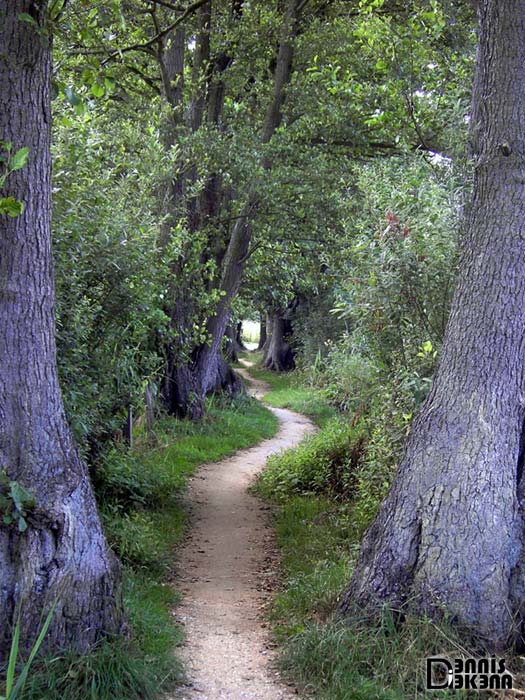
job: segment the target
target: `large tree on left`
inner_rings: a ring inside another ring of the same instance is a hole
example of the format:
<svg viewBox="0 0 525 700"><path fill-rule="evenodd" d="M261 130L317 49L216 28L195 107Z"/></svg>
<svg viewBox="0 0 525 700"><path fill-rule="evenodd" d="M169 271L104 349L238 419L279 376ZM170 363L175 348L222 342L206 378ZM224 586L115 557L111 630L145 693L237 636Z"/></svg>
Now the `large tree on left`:
<svg viewBox="0 0 525 700"><path fill-rule="evenodd" d="M64 413L56 366L53 269L51 247L51 190L50 125L51 38L47 1L0 0L0 136L4 152L11 146L11 154L28 147L27 163L7 176L0 197L13 197L24 204L23 214L13 217L0 213L0 465L10 479L34 494L35 504L27 516L28 528L24 532L0 518L0 656L5 656L16 615L20 614L21 638L29 645L38 629L41 612L58 600L47 639L48 648L84 650L105 634L118 632L122 625L118 562L106 545L88 474L75 446Z"/></svg>

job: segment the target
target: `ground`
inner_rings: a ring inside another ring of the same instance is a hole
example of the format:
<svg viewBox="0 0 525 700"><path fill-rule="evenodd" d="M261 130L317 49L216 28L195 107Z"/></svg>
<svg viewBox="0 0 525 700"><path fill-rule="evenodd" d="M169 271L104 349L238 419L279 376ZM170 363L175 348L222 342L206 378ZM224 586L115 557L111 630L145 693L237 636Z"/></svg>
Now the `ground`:
<svg viewBox="0 0 525 700"><path fill-rule="evenodd" d="M182 653L188 672L188 684L179 689L176 700L284 700L297 697L295 690L282 684L275 669L271 642L262 612L269 585L275 578L275 549L266 506L248 490L272 453L296 445L306 434L314 431L314 425L305 417L287 410L271 408L279 419L280 427L276 436L220 462L202 466L191 482L188 496L191 503L193 528L180 554L178 567L184 599L177 614L186 631L187 641ZM264 382L250 378L244 370L238 370L249 383L251 393L260 398L268 389Z"/></svg>

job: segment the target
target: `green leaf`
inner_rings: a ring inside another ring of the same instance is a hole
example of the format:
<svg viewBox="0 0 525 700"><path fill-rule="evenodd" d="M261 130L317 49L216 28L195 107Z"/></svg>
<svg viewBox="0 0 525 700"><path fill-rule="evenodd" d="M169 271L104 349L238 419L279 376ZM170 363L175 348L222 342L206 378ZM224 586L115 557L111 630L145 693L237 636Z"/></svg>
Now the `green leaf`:
<svg viewBox="0 0 525 700"><path fill-rule="evenodd" d="M116 82L114 78L107 76L106 76L104 80L105 89L107 93L111 93L115 90Z"/></svg>
<svg viewBox="0 0 525 700"><path fill-rule="evenodd" d="M37 26L37 23L35 19L30 15L27 13L23 12L18 15L18 19L29 24Z"/></svg>
<svg viewBox="0 0 525 700"><path fill-rule="evenodd" d="M99 83L94 82L91 86L91 93L96 97L103 97L105 93L105 88L104 86L99 84Z"/></svg>
<svg viewBox="0 0 525 700"><path fill-rule="evenodd" d="M87 107L83 101L81 101L74 106L74 110L77 115L77 116L81 116L85 115L87 111Z"/></svg>
<svg viewBox="0 0 525 700"><path fill-rule="evenodd" d="M36 504L33 495L16 481L10 481L10 491L11 497L18 511L22 513L25 507L32 507Z"/></svg>
<svg viewBox="0 0 525 700"><path fill-rule="evenodd" d="M26 164L28 159L29 153L29 147L22 147L11 157L9 165L11 171L21 170Z"/></svg>
<svg viewBox="0 0 525 700"><path fill-rule="evenodd" d="M8 664L6 679L6 696L9 698L12 692L14 683L14 678L18 653L20 634L20 623L17 621L12 639Z"/></svg>
<svg viewBox="0 0 525 700"><path fill-rule="evenodd" d="M11 217L14 218L22 214L24 210L24 204L11 196L6 198L0 198L0 214L6 214Z"/></svg>
<svg viewBox="0 0 525 700"><path fill-rule="evenodd" d="M71 87L66 87L64 91L66 97L69 102L72 106L76 106L82 103L82 101L80 97L75 93Z"/></svg>
<svg viewBox="0 0 525 700"><path fill-rule="evenodd" d="M39 635L31 651L28 659L19 677L11 695L9 700L14 700L18 695L24 686L29 672L30 667L46 635L56 607L56 601L52 606L45 620Z"/></svg>

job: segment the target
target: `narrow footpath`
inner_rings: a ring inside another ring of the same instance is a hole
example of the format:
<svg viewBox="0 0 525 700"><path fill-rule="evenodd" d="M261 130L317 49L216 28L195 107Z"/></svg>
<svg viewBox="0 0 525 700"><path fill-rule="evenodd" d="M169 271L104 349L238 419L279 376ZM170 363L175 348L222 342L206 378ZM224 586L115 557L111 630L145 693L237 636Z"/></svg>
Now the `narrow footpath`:
<svg viewBox="0 0 525 700"><path fill-rule="evenodd" d="M307 434L315 431L313 424L305 417L288 410L271 408L281 423L276 436L220 462L203 465L190 482L188 498L191 504L193 526L189 537L180 553L178 567L184 599L178 610L178 618L184 627L187 639L181 655L188 672L188 685L181 687L176 696L178 700L298 700L295 692L281 683L274 667L274 658L262 613L266 591L275 578L275 547L268 517L268 508L247 490L264 466L268 456L285 448L295 446ZM246 370L238 370L246 381L252 395L260 398L270 389L264 382L251 378Z"/></svg>

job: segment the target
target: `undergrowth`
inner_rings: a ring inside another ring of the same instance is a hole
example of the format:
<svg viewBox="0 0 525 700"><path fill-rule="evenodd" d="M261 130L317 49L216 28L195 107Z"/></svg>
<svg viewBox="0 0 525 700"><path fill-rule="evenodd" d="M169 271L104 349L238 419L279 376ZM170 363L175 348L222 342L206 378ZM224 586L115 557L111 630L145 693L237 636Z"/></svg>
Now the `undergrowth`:
<svg viewBox="0 0 525 700"><path fill-rule="evenodd" d="M184 535L186 516L181 497L188 478L200 463L218 460L275 434L278 420L257 401L242 397L232 402L216 399L209 401L207 417L199 425L186 420L164 419L156 425L154 440L141 433L136 435L136 450L116 449L108 454L94 475L95 488L108 541L123 562L123 594L130 635L103 641L92 651L84 655L64 654L40 660L33 668L21 700L153 700L182 680L183 670L173 650L182 640L182 630L175 622L171 611L179 597L168 580L174 561L174 549Z"/></svg>
<svg viewBox="0 0 525 700"><path fill-rule="evenodd" d="M352 415L344 414L324 422L319 433L308 437L296 448L271 456L257 484L258 493L275 504L275 526L283 564L283 585L274 598L270 613L275 635L281 646L281 667L287 676L318 700L401 700L424 697L425 658L433 655L457 657L467 653L456 630L407 613L402 624L395 621L398 617L386 608L380 620L373 622L356 617L342 621L337 616L337 606L348 585L363 533L373 518L392 480L406 425L394 415L387 429L377 423L377 415L373 410ZM293 391L309 393L311 388L292 386L299 380L282 374L268 380L267 372L249 371L271 383L274 390L266 397L273 405L293 387ZM435 698L457 698L480 697L463 691L440 691L432 693ZM315 400L328 402L320 392L314 392Z"/></svg>
<svg viewBox="0 0 525 700"><path fill-rule="evenodd" d="M305 386L303 382L304 376L299 372L278 373L260 368L255 364L248 370L252 376L265 382L270 386L270 391L264 396L263 401L277 408L286 408L308 416L318 427L322 427L336 415L336 410L326 399L325 391L313 387ZM255 363L260 360L260 353L251 353L243 357Z"/></svg>

